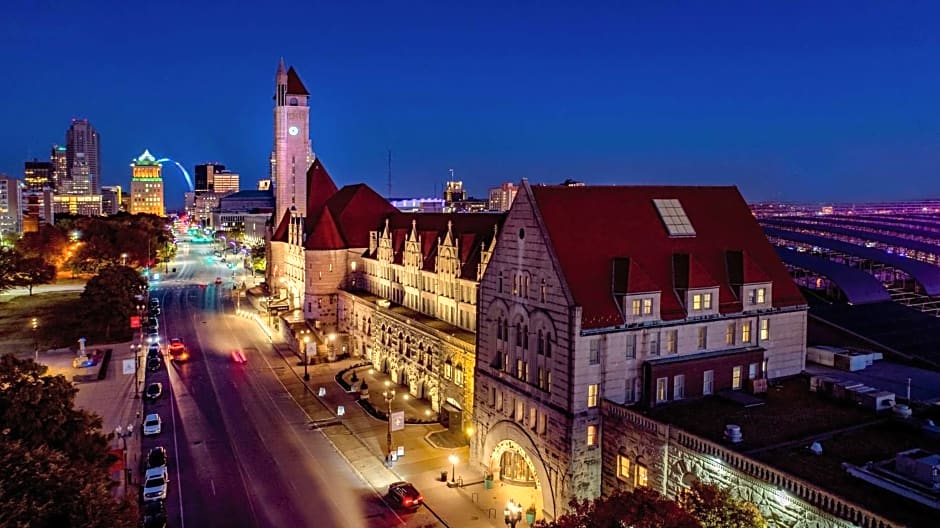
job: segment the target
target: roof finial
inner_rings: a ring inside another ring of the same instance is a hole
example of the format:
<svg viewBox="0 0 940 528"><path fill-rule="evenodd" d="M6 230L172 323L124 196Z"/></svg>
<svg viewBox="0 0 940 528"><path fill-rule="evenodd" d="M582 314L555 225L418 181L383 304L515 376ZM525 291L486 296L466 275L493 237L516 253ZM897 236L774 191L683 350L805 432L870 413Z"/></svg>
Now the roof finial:
<svg viewBox="0 0 940 528"><path fill-rule="evenodd" d="M284 73L286 73L286 69L285 62L283 57L280 57L277 73L279 74Z"/></svg>

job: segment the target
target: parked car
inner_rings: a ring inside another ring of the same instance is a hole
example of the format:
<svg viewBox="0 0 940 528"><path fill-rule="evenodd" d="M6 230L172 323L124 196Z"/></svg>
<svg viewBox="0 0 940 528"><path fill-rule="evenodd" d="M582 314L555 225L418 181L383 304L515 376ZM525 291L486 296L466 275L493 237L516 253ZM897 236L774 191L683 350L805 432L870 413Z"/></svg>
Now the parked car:
<svg viewBox="0 0 940 528"><path fill-rule="evenodd" d="M166 528L167 517L165 501L161 500L156 500L145 503L143 518L143 528Z"/></svg>
<svg viewBox="0 0 940 528"><path fill-rule="evenodd" d="M154 383L150 383L145 390L145 397L153 401L159 399L162 395L163 388L161 382L156 382Z"/></svg>
<svg viewBox="0 0 940 528"><path fill-rule="evenodd" d="M151 306L149 309L148 313L151 318L159 316L161 312L161 310L159 306Z"/></svg>
<svg viewBox="0 0 940 528"><path fill-rule="evenodd" d="M148 453L147 460L147 469L166 467L167 463L167 454L166 449L162 446L153 447Z"/></svg>
<svg viewBox="0 0 940 528"><path fill-rule="evenodd" d="M160 339L158 330L154 328L151 328L146 331L148 343L158 343Z"/></svg>
<svg viewBox="0 0 940 528"><path fill-rule="evenodd" d="M151 343L148 348L148 352L147 355L148 359L156 357L159 358L161 354L161 349L159 343Z"/></svg>
<svg viewBox="0 0 940 528"><path fill-rule="evenodd" d="M148 357L147 364L147 370L153 372L160 370L162 363L161 359L158 357Z"/></svg>
<svg viewBox="0 0 940 528"><path fill-rule="evenodd" d="M162 421L158 413L147 414L143 426L143 435L155 435L160 433L162 429Z"/></svg>
<svg viewBox="0 0 940 528"><path fill-rule="evenodd" d="M168 473L165 466L162 468L155 468L147 470L145 481L143 487L143 499L145 502L163 500L167 498L168 478Z"/></svg>
<svg viewBox="0 0 940 528"><path fill-rule="evenodd" d="M423 497L410 482L400 481L389 485L388 495L392 502L402 508L416 508L423 504Z"/></svg>

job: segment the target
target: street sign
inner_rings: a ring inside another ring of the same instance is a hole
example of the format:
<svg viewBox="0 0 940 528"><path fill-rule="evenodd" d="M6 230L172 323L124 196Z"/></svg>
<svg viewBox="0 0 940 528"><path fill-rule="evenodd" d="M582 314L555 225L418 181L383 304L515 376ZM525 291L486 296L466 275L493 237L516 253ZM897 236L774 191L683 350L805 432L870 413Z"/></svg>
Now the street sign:
<svg viewBox="0 0 940 528"><path fill-rule="evenodd" d="M404 429L405 421L404 411L397 411L391 413L391 431L398 431Z"/></svg>
<svg viewBox="0 0 940 528"><path fill-rule="evenodd" d="M135 361L134 359L126 359L122 361L122 373L125 375L129 375L134 374L136 370Z"/></svg>
<svg viewBox="0 0 940 528"><path fill-rule="evenodd" d="M140 318L139 316L131 316L130 319L130 328L135 329L137 329L141 327L141 323Z"/></svg>

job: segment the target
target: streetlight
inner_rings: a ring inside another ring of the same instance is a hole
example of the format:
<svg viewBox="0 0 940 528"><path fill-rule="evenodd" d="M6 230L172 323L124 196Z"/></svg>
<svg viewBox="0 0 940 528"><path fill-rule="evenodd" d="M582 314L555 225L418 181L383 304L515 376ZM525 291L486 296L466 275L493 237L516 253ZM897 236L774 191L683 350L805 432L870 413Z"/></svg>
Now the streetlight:
<svg viewBox="0 0 940 528"><path fill-rule="evenodd" d="M334 343L337 337L335 333L330 333L328 337L329 341L328 348L328 359L331 361L335 360Z"/></svg>
<svg viewBox="0 0 940 528"><path fill-rule="evenodd" d="M383 397L387 405L387 448L387 457L386 459L387 463L391 463L392 435L392 415L391 404L394 399L396 393L394 389L382 391Z"/></svg>
<svg viewBox="0 0 940 528"><path fill-rule="evenodd" d="M38 343L38 336L37 332L38 328L38 318L34 317L31 320L31 326L34 339L34 346L35 362L39 363L38 362L38 354L39 350Z"/></svg>
<svg viewBox="0 0 940 528"><path fill-rule="evenodd" d="M459 460L456 454L450 454L448 458L449 462L452 464L452 476L451 481L453 484L456 480L455 479L455 468L456 464Z"/></svg>
<svg viewBox="0 0 940 528"><path fill-rule="evenodd" d="M521 505L514 504L514 500L510 499L504 511L504 518L506 526L511 528L515 528L516 524L521 520L522 514L522 510Z"/></svg>
<svg viewBox="0 0 940 528"><path fill-rule="evenodd" d="M120 255L122 259L122 266L126 266L126 260L128 256L128 254L127 253L123 253Z"/></svg>
<svg viewBox="0 0 940 528"><path fill-rule="evenodd" d="M310 335L306 335L303 337L304 349L304 355L303 353L304 361L304 381L309 381L310 377L308 371L308 346L310 339Z"/></svg>
<svg viewBox="0 0 940 528"><path fill-rule="evenodd" d="M134 396L134 399L140 399L141 395L141 391L140 360L142 344L140 343L132 344L131 347L134 351L135 355L135 374L136 388Z"/></svg>
<svg viewBox="0 0 940 528"><path fill-rule="evenodd" d="M123 454L124 476L124 495L127 496L127 490L130 473L130 469L127 465L127 438L133 435L134 424L129 424L128 423L126 433L119 424L115 429L115 435L123 441Z"/></svg>

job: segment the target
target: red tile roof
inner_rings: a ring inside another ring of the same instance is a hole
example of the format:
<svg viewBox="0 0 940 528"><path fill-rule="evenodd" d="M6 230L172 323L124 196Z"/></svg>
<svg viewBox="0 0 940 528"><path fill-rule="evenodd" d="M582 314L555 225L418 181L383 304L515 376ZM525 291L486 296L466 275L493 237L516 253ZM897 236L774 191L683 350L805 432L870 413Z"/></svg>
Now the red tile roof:
<svg viewBox="0 0 940 528"><path fill-rule="evenodd" d="M345 240L344 240L329 208L322 208L317 219L314 223L314 227L307 237L304 243L304 248L308 250L331 250L344 249L348 247Z"/></svg>
<svg viewBox="0 0 940 528"><path fill-rule="evenodd" d="M316 158L307 171L306 176L306 182L307 200L306 209L308 218L315 218L319 215L319 211L330 197L331 197L337 192L338 188L326 169L322 164L319 158Z"/></svg>
<svg viewBox="0 0 940 528"><path fill-rule="evenodd" d="M287 74L288 78L287 87L287 94L292 95L297 95L310 96L304 84L295 70L292 65L288 70Z"/></svg>
<svg viewBox="0 0 940 528"><path fill-rule="evenodd" d="M366 184L356 184L343 187L327 200L326 206L332 213L349 248L367 248L369 244L369 234L371 230L376 230L380 220L398 210Z"/></svg>
<svg viewBox="0 0 940 528"><path fill-rule="evenodd" d="M673 255L689 254L689 286L719 286L720 313L733 313L742 310L738 290L729 277L726 251L743 251L745 255L744 283L765 278L773 282L773 306L778 307L804 305L805 301L735 187L601 186L566 187L562 186L533 186L531 190L567 283L575 300L583 309L582 328L599 328L623 324L623 318L612 293L612 259L626 257L631 260L629 292L661 291L661 316L665 321L686 318L686 310L676 291L674 283ZM695 237L669 237L652 199L679 199L696 233ZM642 269L649 278L637 277L637 269Z"/></svg>
<svg viewBox="0 0 940 528"><path fill-rule="evenodd" d="M272 241L277 242L288 242L288 230L289 226L290 210L286 210L272 235Z"/></svg>

